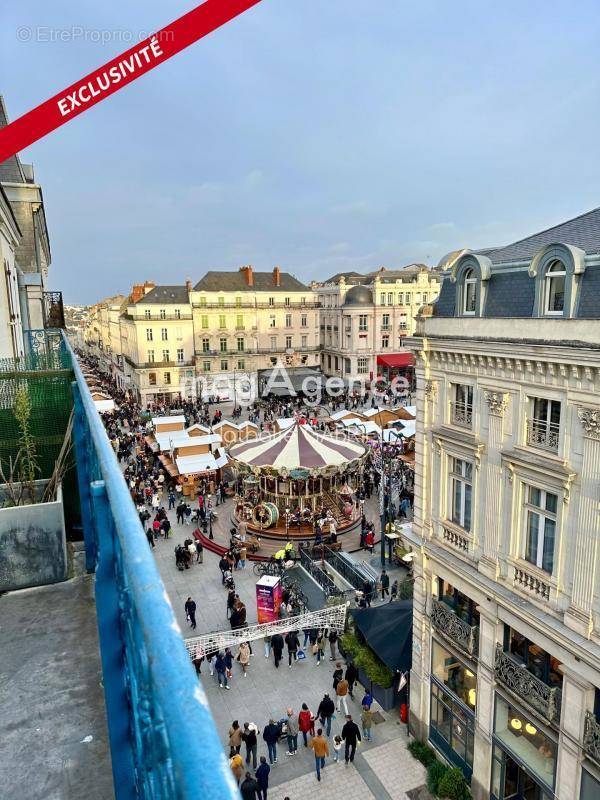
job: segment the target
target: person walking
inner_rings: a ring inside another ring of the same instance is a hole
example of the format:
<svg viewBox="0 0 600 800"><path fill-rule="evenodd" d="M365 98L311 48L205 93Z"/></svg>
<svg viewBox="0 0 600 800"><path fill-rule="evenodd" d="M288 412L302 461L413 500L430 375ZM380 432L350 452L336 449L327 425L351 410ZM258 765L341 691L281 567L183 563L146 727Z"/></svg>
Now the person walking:
<svg viewBox="0 0 600 800"><path fill-rule="evenodd" d="M196 563L198 563L202 564L203 562L203 547L202 542L198 539L195 544L196 554Z"/></svg>
<svg viewBox="0 0 600 800"><path fill-rule="evenodd" d="M251 759L253 768L255 771L257 768L257 735L259 732L256 725L253 723L244 722L244 729L241 735L241 739L245 743L246 749L246 764L249 764Z"/></svg>
<svg viewBox="0 0 600 800"><path fill-rule="evenodd" d="M226 672L227 668L225 659L222 653L219 651L217 654L215 661L215 670L217 673L218 682L220 688L230 689L229 685L228 685Z"/></svg>
<svg viewBox="0 0 600 800"><path fill-rule="evenodd" d="M247 552L247 548L245 544L243 544L239 551L239 558L240 556L239 564L239 568L243 570L246 566Z"/></svg>
<svg viewBox="0 0 600 800"><path fill-rule="evenodd" d="M269 658L271 646L271 641L272 637L268 635L267 635L263 637L264 645L264 652L265 658Z"/></svg>
<svg viewBox="0 0 600 800"><path fill-rule="evenodd" d="M317 666L320 666L321 661L324 657L324 653L326 644L326 639L325 632L321 630L318 634L316 642L316 656Z"/></svg>
<svg viewBox="0 0 600 800"><path fill-rule="evenodd" d="M342 741L341 736L335 735L333 740L334 762L338 764L340 751L342 746Z"/></svg>
<svg viewBox="0 0 600 800"><path fill-rule="evenodd" d="M328 693L325 693L323 698L318 708L317 715L319 718L321 723L326 729L327 736L329 736L331 731L331 721L335 711L335 706L333 701L330 697Z"/></svg>
<svg viewBox="0 0 600 800"><path fill-rule="evenodd" d="M235 779L238 786L244 774L244 766L242 756L236 753L230 760L230 766Z"/></svg>
<svg viewBox="0 0 600 800"><path fill-rule="evenodd" d="M265 756L260 756L260 764L255 774L258 786L257 791L258 800L267 800L267 796L269 779L270 767L266 762Z"/></svg>
<svg viewBox="0 0 600 800"><path fill-rule="evenodd" d="M386 595L389 595L389 576L384 568L380 576L381 596L382 600L385 600Z"/></svg>
<svg viewBox="0 0 600 800"><path fill-rule="evenodd" d="M343 676L343 669L341 664L338 660L335 665L335 669L333 673L333 689L336 691L337 685Z"/></svg>
<svg viewBox="0 0 600 800"><path fill-rule="evenodd" d="M196 609L196 604L191 597L188 597L184 606L186 616L190 623L192 629L196 629L196 621L195 617Z"/></svg>
<svg viewBox="0 0 600 800"><path fill-rule="evenodd" d="M277 744L280 733L279 727L275 723L273 719L270 719L268 724L263 731L263 739L267 745L269 761L271 765L277 762Z"/></svg>
<svg viewBox="0 0 600 800"><path fill-rule="evenodd" d="M362 708L361 719L362 731L364 739L369 742L372 741L372 737L371 732L373 714L368 705L364 705Z"/></svg>
<svg viewBox="0 0 600 800"><path fill-rule="evenodd" d="M345 714L348 715L347 694L348 696L348 681L343 677L337 684L336 688L337 704L337 711L341 713L341 706L343 705Z"/></svg>
<svg viewBox="0 0 600 800"><path fill-rule="evenodd" d="M239 724L238 720L234 720L228 732L229 740L229 746L230 750L229 754L230 758L239 753L241 748L242 736L243 732Z"/></svg>
<svg viewBox="0 0 600 800"><path fill-rule="evenodd" d="M299 730L302 734L305 748L308 746L307 734L310 732L314 736L314 718L306 703L302 703L302 709L298 716L298 724Z"/></svg>
<svg viewBox="0 0 600 800"><path fill-rule="evenodd" d="M275 667L278 668L281 660L284 646L284 641L282 635L278 633L272 636L271 643L271 647L273 651Z"/></svg>
<svg viewBox="0 0 600 800"><path fill-rule="evenodd" d="M298 738L298 734L299 728L298 723L293 714L293 708L287 708L287 736L288 750L285 755L294 756L297 754Z"/></svg>
<svg viewBox="0 0 600 800"><path fill-rule="evenodd" d="M370 709L373 702L373 697L371 693L367 688L363 697L361 701L361 705L362 707L366 706Z"/></svg>
<svg viewBox="0 0 600 800"><path fill-rule="evenodd" d="M237 658L242 668L244 677L247 677L247 670L250 660L250 651L249 646L247 642L242 642L239 647Z"/></svg>
<svg viewBox="0 0 600 800"><path fill-rule="evenodd" d="M349 762L353 762L358 741L361 741L361 736L360 731L355 722L353 722L351 715L346 714L346 722L342 730L341 735L345 743L345 761L347 766Z"/></svg>
<svg viewBox="0 0 600 800"><path fill-rule="evenodd" d="M328 639L330 647L330 661L335 661L336 657L336 648L338 640L338 635L337 631L333 630L328 634Z"/></svg>
<svg viewBox="0 0 600 800"><path fill-rule="evenodd" d="M316 772L318 781L321 781L321 770L325 768L325 759L329 754L329 748L327 740L323 735L323 731L320 727L317 731L317 735L310 741L309 746L313 751L315 756L315 760Z"/></svg>
<svg viewBox="0 0 600 800"><path fill-rule="evenodd" d="M297 662L297 653L299 646L299 641L297 633L295 631L291 631L286 635L285 639L288 651L288 663L290 670L292 667L292 659Z"/></svg>
<svg viewBox="0 0 600 800"><path fill-rule="evenodd" d="M256 800L258 785L256 779L248 772L245 773L245 778L240 786L240 791L242 800Z"/></svg>
<svg viewBox="0 0 600 800"><path fill-rule="evenodd" d="M347 665L345 673L345 678L348 683L348 693L353 700L353 693L354 685L358 677L358 671L353 662L352 662Z"/></svg>

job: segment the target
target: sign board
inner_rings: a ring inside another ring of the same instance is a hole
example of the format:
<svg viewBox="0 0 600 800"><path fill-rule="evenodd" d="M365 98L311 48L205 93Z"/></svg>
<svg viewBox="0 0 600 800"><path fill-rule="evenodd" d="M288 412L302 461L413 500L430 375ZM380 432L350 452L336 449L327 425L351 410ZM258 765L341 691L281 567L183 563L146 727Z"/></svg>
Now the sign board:
<svg viewBox="0 0 600 800"><path fill-rule="evenodd" d="M256 584L256 597L258 621L259 624L272 622L278 620L278 614L282 599L282 587L280 578L276 576L264 575Z"/></svg>

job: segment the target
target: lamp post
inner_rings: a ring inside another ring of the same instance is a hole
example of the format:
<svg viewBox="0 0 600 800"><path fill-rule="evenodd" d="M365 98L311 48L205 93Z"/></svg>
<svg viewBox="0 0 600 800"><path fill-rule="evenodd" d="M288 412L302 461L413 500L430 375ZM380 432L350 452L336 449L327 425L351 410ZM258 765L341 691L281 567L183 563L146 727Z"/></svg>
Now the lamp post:
<svg viewBox="0 0 600 800"><path fill-rule="evenodd" d="M289 513L290 509L286 504L285 511L286 531L286 541L287 541L289 533Z"/></svg>

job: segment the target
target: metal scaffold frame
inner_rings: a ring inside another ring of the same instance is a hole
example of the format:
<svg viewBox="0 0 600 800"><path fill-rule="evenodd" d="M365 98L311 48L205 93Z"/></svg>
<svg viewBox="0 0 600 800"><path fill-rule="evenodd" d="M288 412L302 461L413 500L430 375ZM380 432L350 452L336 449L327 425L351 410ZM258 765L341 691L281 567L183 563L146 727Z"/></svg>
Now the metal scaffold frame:
<svg viewBox="0 0 600 800"><path fill-rule="evenodd" d="M340 603L318 611L306 613L268 623L259 624L237 629L209 633L186 639L185 643L191 658L199 658L219 651L243 642L253 641L268 636L306 629L321 629L336 630L339 634L344 631L348 603Z"/></svg>

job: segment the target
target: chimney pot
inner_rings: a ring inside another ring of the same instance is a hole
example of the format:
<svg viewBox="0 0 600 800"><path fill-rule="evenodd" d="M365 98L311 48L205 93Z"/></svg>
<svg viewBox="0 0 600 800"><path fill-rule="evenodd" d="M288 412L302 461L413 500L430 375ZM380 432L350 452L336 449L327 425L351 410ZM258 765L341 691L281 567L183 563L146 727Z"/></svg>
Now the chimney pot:
<svg viewBox="0 0 600 800"><path fill-rule="evenodd" d="M273 271L273 278L274 284L275 286L280 287L281 283L281 275L279 266L275 266L274 270Z"/></svg>
<svg viewBox="0 0 600 800"><path fill-rule="evenodd" d="M251 265L242 266L239 271L243 273L245 277L246 285L252 288L253 284L253 269Z"/></svg>
<svg viewBox="0 0 600 800"><path fill-rule="evenodd" d="M185 283L186 289L189 293L192 289L192 283L191 279L187 278Z"/></svg>

